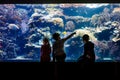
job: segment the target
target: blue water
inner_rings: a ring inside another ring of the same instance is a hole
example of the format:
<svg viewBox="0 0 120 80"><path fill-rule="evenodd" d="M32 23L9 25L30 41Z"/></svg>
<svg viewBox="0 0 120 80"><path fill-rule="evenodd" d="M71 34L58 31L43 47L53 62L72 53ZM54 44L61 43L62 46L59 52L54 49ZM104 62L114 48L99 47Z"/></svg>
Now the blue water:
<svg viewBox="0 0 120 80"><path fill-rule="evenodd" d="M109 61L107 62L115 61L119 61L120 59L120 8L120 4L97 4L97 6L95 6L96 4L95 3L90 5L88 4L82 4L82 3L77 5L77 7L73 4L21 4L0 4L0 60L4 62L9 61L22 62L20 61L31 62L40 62L40 49L42 44L42 40L45 35L49 38L51 46L52 47L53 40L52 38L52 34L56 32L59 32L62 38L77 30L80 32L82 32L68 40L65 44L64 50L65 50L67 56L66 58L66 62L76 62L79 56L83 55L83 45L84 45L81 38L83 34L87 33L90 37L92 42L95 44L95 48L96 62L104 62ZM51 53L51 61L52 59L52 51Z"/></svg>

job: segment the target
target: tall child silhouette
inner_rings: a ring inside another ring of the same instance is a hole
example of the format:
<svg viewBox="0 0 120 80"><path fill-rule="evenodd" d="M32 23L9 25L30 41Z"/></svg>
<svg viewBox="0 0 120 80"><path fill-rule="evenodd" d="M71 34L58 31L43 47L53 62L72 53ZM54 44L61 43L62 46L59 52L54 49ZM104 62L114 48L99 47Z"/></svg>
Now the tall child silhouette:
<svg viewBox="0 0 120 80"><path fill-rule="evenodd" d="M55 33L53 34L53 38L55 41L53 45L53 62L57 61L58 62L64 62L66 57L66 55L64 51L64 45L65 41L72 37L75 33L76 35L76 32L75 32L71 34L65 38L61 39L60 36L60 34L59 33Z"/></svg>

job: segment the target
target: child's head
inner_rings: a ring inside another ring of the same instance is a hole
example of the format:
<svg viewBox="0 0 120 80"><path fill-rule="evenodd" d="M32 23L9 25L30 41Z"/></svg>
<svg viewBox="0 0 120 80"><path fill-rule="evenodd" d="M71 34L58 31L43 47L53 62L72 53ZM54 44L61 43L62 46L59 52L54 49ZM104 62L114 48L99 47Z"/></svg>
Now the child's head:
<svg viewBox="0 0 120 80"><path fill-rule="evenodd" d="M89 40L89 35L85 34L85 36L84 34L82 38L84 43L88 42Z"/></svg>
<svg viewBox="0 0 120 80"><path fill-rule="evenodd" d="M49 42L48 38L45 37L43 40L43 44L48 44Z"/></svg>
<svg viewBox="0 0 120 80"><path fill-rule="evenodd" d="M58 33L54 33L53 36L54 41L55 40L59 40L60 38L60 34Z"/></svg>

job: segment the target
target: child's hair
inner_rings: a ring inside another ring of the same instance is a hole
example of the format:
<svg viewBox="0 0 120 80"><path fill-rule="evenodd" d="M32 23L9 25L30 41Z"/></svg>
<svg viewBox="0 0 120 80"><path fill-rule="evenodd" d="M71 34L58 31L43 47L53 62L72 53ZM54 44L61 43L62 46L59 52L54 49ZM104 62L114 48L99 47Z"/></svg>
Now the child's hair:
<svg viewBox="0 0 120 80"><path fill-rule="evenodd" d="M56 40L58 40L58 37L61 35L58 33L54 33L53 35L53 39Z"/></svg>
<svg viewBox="0 0 120 80"><path fill-rule="evenodd" d="M85 34L85 36L84 34L82 38L84 39L82 40L89 41L89 35Z"/></svg>
<svg viewBox="0 0 120 80"><path fill-rule="evenodd" d="M45 37L43 40L45 43L49 43L49 39Z"/></svg>

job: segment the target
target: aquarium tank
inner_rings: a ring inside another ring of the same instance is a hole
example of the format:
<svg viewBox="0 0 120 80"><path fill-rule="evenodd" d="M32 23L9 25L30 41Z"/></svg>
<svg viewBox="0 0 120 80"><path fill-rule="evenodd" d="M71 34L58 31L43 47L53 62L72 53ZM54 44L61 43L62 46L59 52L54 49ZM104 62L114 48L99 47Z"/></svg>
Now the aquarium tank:
<svg viewBox="0 0 120 80"><path fill-rule="evenodd" d="M40 62L40 57L41 53L40 52L41 46L43 43L43 38L45 37L49 38L51 48L53 43L52 34L56 32L60 33L61 38L63 38L76 31L76 33L73 37L66 41L64 45L64 49L66 53L66 62L76 62L79 57L83 55L83 49L84 43L83 45L82 36L87 33L90 37L90 41L92 41L95 45L94 51L95 49L96 62L100 62L111 61L115 62L116 61L120 62L120 4L114 3L115 4L103 3L86 3L70 4L64 3L66 4L59 3L61 4L0 4L0 61L30 61ZM51 61L52 59L52 52L51 54Z"/></svg>

